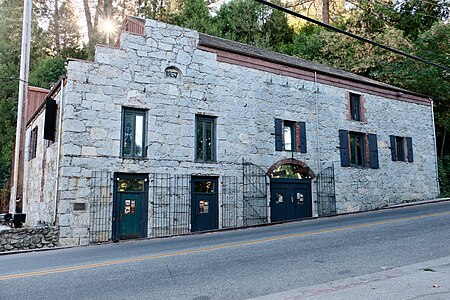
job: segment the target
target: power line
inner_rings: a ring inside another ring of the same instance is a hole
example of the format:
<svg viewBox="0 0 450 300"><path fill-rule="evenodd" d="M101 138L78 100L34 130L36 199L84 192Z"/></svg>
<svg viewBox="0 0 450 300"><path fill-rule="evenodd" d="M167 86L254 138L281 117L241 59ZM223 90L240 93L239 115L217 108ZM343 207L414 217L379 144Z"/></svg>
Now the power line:
<svg viewBox="0 0 450 300"><path fill-rule="evenodd" d="M303 15L280 6L264 0L254 0L260 3L294 16L305 20L326 28L343 34L349 36L353 38L373 45L395 53L426 64L439 68L448 72L450 72L450 68L427 60L401 51L394 48L389 47L371 40L351 33L333 26L324 23Z"/></svg>
<svg viewBox="0 0 450 300"><path fill-rule="evenodd" d="M412 10L408 10L402 9L399 11L396 10L392 7L388 6L385 4L379 1L375 0L373 0L373 2L385 8L393 11L399 14L403 13L401 12L406 12L410 13L414 15L419 15L427 17L434 18L441 20L443 18L436 16L434 16L418 12ZM368 2L368 0L365 1Z"/></svg>
<svg viewBox="0 0 450 300"><path fill-rule="evenodd" d="M0 77L0 80L9 81L19 81L27 83L29 82L23 80L19 78L12 78L4 77Z"/></svg>

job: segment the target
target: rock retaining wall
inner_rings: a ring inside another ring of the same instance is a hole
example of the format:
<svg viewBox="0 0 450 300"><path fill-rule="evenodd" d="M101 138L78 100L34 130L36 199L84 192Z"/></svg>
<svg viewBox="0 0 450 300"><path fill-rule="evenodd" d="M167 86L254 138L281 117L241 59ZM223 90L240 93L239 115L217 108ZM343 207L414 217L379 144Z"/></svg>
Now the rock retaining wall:
<svg viewBox="0 0 450 300"><path fill-rule="evenodd" d="M44 228L16 228L5 230L0 232L0 252L18 250L23 250L45 248L52 248L57 246L59 242L59 231L57 227L46 227Z"/></svg>

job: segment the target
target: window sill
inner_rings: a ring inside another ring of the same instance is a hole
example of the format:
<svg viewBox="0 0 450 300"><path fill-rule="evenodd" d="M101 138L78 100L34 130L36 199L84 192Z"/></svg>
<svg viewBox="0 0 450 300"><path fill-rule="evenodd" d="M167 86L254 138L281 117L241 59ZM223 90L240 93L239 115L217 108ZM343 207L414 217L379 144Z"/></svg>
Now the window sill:
<svg viewBox="0 0 450 300"><path fill-rule="evenodd" d="M145 161L150 160L146 157L121 157L122 160L130 160L141 161Z"/></svg>
<svg viewBox="0 0 450 300"><path fill-rule="evenodd" d="M199 164L218 164L218 162L216 161L194 161L194 163Z"/></svg>

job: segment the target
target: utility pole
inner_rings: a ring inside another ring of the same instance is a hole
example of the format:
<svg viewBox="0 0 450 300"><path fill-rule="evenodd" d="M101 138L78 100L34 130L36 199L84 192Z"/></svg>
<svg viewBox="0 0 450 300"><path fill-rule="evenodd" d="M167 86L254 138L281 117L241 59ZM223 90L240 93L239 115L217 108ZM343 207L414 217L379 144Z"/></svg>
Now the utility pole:
<svg viewBox="0 0 450 300"><path fill-rule="evenodd" d="M20 70L18 103L15 144L14 165L13 190L12 188L10 211L12 213L22 213L23 203L23 189L25 146L25 137L27 117L26 118L27 108L27 100L30 56L31 24L32 0L24 0L23 23L21 57Z"/></svg>

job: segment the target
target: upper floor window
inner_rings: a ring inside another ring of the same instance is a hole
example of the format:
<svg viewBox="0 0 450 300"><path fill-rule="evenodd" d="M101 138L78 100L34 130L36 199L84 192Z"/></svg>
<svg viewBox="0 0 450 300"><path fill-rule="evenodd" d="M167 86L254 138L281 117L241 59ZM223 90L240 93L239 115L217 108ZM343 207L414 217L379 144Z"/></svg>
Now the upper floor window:
<svg viewBox="0 0 450 300"><path fill-rule="evenodd" d="M30 160L36 157L37 149L38 130L38 128L37 126L33 128L30 135L29 152L29 160Z"/></svg>
<svg viewBox="0 0 450 300"><path fill-rule="evenodd" d="M216 126L215 117L206 116L202 116L196 115L196 130L195 161L205 162L209 162L216 161Z"/></svg>
<svg viewBox="0 0 450 300"><path fill-rule="evenodd" d="M365 167L366 165L365 154L365 135L361 133L354 132L350 132L349 134L350 142L350 160L351 166L358 167Z"/></svg>
<svg viewBox="0 0 450 300"><path fill-rule="evenodd" d="M408 162L413 162L413 153L412 138L410 137L404 137L390 135L390 145L392 161L404 161L408 160Z"/></svg>
<svg viewBox="0 0 450 300"><path fill-rule="evenodd" d="M341 166L346 167L350 167L362 168L369 167L373 169L379 168L377 134L368 134L357 132L350 132L346 130L339 130L340 152L341 162Z"/></svg>
<svg viewBox="0 0 450 300"><path fill-rule="evenodd" d="M306 122L300 122L288 121L279 119L275 119L275 151L288 151L305 153L307 152L306 137Z"/></svg>
<svg viewBox="0 0 450 300"><path fill-rule="evenodd" d="M294 122L284 121L283 132L284 141L283 145L285 151L293 151L294 148L296 144L296 137L295 135L296 127Z"/></svg>
<svg viewBox="0 0 450 300"><path fill-rule="evenodd" d="M350 94L350 109L351 119L357 121L362 121L361 114L361 96L357 94L351 93Z"/></svg>
<svg viewBox="0 0 450 300"><path fill-rule="evenodd" d="M123 108L122 117L122 134L121 147L123 157L132 157L141 158L145 156L145 138L146 116L146 111L144 110L127 108Z"/></svg>

